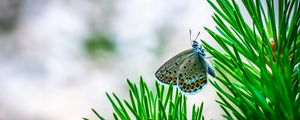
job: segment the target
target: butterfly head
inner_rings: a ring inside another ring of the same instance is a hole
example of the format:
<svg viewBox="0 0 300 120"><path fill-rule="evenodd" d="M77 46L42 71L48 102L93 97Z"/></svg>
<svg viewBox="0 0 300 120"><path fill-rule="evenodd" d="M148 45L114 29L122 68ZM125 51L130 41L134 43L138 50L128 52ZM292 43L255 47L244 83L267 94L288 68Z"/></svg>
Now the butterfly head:
<svg viewBox="0 0 300 120"><path fill-rule="evenodd" d="M195 39L192 41L191 36L191 29L189 29L190 35L190 39L194 52L197 52L200 56L204 58L206 55L204 50L202 46L203 45L201 45L196 41L200 34L200 33L199 31Z"/></svg>
<svg viewBox="0 0 300 120"><path fill-rule="evenodd" d="M201 45L196 41L194 40L192 44L193 50L198 53L201 57L205 57L206 55L202 45Z"/></svg>
<svg viewBox="0 0 300 120"><path fill-rule="evenodd" d="M192 42L192 47L195 48L200 47L200 44L195 40L193 41Z"/></svg>

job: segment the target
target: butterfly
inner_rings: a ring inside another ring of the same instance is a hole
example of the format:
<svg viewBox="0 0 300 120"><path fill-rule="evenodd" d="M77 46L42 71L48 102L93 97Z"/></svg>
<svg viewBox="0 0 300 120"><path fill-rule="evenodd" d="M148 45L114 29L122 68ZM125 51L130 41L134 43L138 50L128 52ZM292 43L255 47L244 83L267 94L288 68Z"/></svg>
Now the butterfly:
<svg viewBox="0 0 300 120"><path fill-rule="evenodd" d="M199 37L200 31L197 36L193 41L190 39L192 42L192 48L184 51L178 54L170 59L159 68L155 74L155 75L158 80L159 81L164 84L169 84L176 85L179 89L182 92L188 94L193 94L199 92L207 82L207 73L211 75L212 77L216 77L216 75L213 68L210 64L206 59L206 54L203 47L195 40ZM191 29L190 31L190 36L191 36Z"/></svg>

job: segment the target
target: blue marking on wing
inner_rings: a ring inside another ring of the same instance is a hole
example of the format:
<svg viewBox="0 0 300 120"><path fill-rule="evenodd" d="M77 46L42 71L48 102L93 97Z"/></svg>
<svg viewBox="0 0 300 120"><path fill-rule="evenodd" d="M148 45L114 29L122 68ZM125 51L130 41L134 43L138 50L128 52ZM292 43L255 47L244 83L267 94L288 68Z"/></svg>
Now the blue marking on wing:
<svg viewBox="0 0 300 120"><path fill-rule="evenodd" d="M207 68L208 74L209 74L213 77L216 77L216 75L213 68L207 60L205 60Z"/></svg>

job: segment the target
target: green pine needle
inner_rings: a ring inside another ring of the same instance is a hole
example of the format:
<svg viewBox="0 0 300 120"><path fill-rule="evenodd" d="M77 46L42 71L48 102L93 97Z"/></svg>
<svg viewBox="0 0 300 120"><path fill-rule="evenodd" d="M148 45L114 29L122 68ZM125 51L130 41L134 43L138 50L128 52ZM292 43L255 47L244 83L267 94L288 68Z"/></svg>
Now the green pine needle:
<svg viewBox="0 0 300 120"><path fill-rule="evenodd" d="M266 8L264 8L260 0L242 0L243 6L239 6L234 0L217 0L213 2L209 0L208 1L215 11L213 18L217 25L217 33L205 27L208 32L218 43L225 53L222 53L203 41L204 46L208 52L212 54L215 58L215 67L219 74L217 78L218 82L209 81L218 90L217 94L221 100L216 100L224 111L224 118L229 119L280 119L295 120L300 119L300 100L299 96L300 92L299 86L300 86L299 68L300 56L300 32L299 28L300 22L300 2L297 0L280 0L276 1L270 0L266 0ZM246 8L248 14L251 18L252 24L248 24L245 19L245 14L240 12L240 7ZM226 86L227 90L220 86Z"/></svg>
<svg viewBox="0 0 300 120"><path fill-rule="evenodd" d="M186 120L190 118L193 120L204 120L203 112L203 108L204 104L203 103L198 107L195 105L193 105L192 112L190 116L188 116L187 111L187 107L186 96L181 94L178 89L174 90L172 85L166 87L162 85L157 82L155 84L155 88L156 92L153 92L144 81L141 77L139 85L133 83L127 80L129 87L129 100L123 100L113 93L111 94L106 93L107 96L114 110L113 116L115 120L130 120L134 119L141 120L181 120ZM92 110L94 113L100 120L104 120L104 118L99 115L93 108ZM83 118L86 119L88 118Z"/></svg>

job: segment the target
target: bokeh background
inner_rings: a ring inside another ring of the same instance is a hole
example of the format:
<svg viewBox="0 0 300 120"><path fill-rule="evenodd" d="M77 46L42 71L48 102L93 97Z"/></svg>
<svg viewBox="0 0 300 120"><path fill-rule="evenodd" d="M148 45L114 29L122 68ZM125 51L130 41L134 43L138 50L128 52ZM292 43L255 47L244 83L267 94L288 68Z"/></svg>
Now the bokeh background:
<svg viewBox="0 0 300 120"><path fill-rule="evenodd" d="M191 48L188 29L193 29L192 37L196 37L197 31L201 32L200 38L215 46L215 42L202 27L214 28L215 24L211 18L213 11L206 0L0 0L0 120L79 120L83 117L97 119L89 108L94 108L108 120L112 119L112 108L104 93L113 92L124 98L128 98L127 78L135 82L139 81L139 77L143 76L147 83L153 87L156 79L154 73L164 62L181 51ZM207 119L222 119L221 110L215 101L216 97L215 90L209 83L202 92L188 97L189 109L194 103L198 105L204 100L204 114Z"/></svg>

